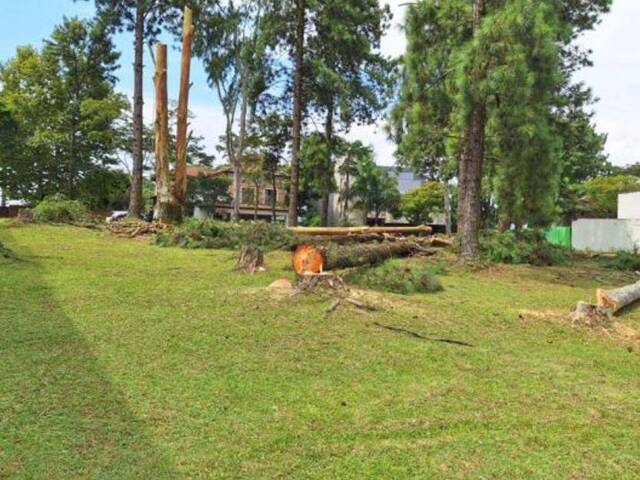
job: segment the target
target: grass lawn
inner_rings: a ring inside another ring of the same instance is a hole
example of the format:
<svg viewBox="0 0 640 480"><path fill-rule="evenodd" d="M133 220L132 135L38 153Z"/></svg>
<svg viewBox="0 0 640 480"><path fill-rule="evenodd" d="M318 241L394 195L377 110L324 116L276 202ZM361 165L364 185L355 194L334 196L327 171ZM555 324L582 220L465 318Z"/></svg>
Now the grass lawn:
<svg viewBox="0 0 640 480"><path fill-rule="evenodd" d="M57 479L176 479L180 478L389 479L507 478L640 479L640 353L628 350L624 340L568 326L563 315L579 300L592 299L596 286L626 283L628 276L612 274L585 263L568 268L496 267L474 273L451 267L441 276L444 292L406 296L380 293L381 312L362 312L345 306L325 316L329 301L312 296L279 297L266 287L276 278L291 277L286 253L269 254L270 271L252 276L233 272L234 252L153 247L145 241L119 239L103 232L67 227L37 226L15 227L0 223L0 241L21 260L0 257L0 478ZM377 327L374 322L405 328L425 335L453 338L472 343L474 348L422 340ZM640 308L624 312L619 321L640 331Z"/></svg>

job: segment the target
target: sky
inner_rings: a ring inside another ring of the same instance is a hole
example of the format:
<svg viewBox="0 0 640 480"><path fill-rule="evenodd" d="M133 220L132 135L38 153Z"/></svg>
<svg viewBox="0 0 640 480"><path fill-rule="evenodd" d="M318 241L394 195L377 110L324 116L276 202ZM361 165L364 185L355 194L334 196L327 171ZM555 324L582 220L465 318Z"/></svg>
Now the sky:
<svg viewBox="0 0 640 480"><path fill-rule="evenodd" d="M635 135L640 129L640 49L636 46L639 34L635 23L640 16L640 0L614 0L612 9L595 31L589 32L580 39L581 44L593 51L594 67L579 72L577 79L590 85L599 101L593 108L598 130L608 134L606 150L612 163L622 166L640 161L640 156L636 154ZM15 55L16 46L30 44L39 47L64 16L90 18L94 11L92 1L54 0L0 0L0 63ZM192 87L190 97L190 109L195 116L190 125L195 133L204 137L207 149L212 154L224 129L224 119L215 92L208 87L204 69L198 60L194 59L192 65ZM394 146L387 138L381 124L354 128L348 136L353 140L358 139L373 146L379 164L392 166ZM117 90L131 97L133 89L133 38L131 32L116 35L115 46L121 53ZM401 26L407 0L380 0L391 6L394 17L393 26L382 41L383 54L395 56L404 53L405 41ZM175 47L169 50L169 96L177 99L179 74L179 53L170 37L164 37L164 41ZM145 51L145 122L152 121L153 105L152 62Z"/></svg>

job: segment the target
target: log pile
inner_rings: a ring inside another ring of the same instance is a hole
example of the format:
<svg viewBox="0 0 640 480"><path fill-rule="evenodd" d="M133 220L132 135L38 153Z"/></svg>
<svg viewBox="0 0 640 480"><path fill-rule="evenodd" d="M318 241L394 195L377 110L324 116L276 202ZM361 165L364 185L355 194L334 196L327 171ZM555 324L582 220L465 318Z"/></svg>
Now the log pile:
<svg viewBox="0 0 640 480"><path fill-rule="evenodd" d="M107 225L108 230L117 236L127 238L134 238L136 237L152 235L164 229L163 225L155 223L150 223L139 221L123 221L119 222L112 222Z"/></svg>

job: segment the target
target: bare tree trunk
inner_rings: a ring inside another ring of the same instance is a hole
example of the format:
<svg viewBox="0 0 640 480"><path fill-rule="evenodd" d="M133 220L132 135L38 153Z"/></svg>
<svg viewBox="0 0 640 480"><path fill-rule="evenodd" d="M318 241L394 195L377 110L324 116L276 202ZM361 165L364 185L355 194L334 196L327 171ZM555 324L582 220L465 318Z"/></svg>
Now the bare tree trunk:
<svg viewBox="0 0 640 480"><path fill-rule="evenodd" d="M255 185L254 211L254 221L257 221L258 217L259 196L259 185L257 182Z"/></svg>
<svg viewBox="0 0 640 480"><path fill-rule="evenodd" d="M180 88L177 115L176 154L174 196L178 206L181 210L185 209L187 182L186 170L187 164L187 139L188 117L188 107L190 83L190 66L193 35L192 13L189 7L184 7L183 30L181 70Z"/></svg>
<svg viewBox="0 0 640 480"><path fill-rule="evenodd" d="M135 36L134 49L135 47L134 66L134 99L133 122L133 156L132 154L133 172L130 193L130 198L128 214L132 217L139 217L142 212L143 204L142 192L143 174L143 60L144 38L144 0L136 0Z"/></svg>
<svg viewBox="0 0 640 480"><path fill-rule="evenodd" d="M0 191L0 207L4 207L3 208L7 206L7 198L4 186Z"/></svg>
<svg viewBox="0 0 640 480"><path fill-rule="evenodd" d="M272 176L272 187L273 191L272 202L271 208L272 206L272 222L274 223L276 222L276 218L277 196L277 182L276 173L274 172Z"/></svg>
<svg viewBox="0 0 640 480"><path fill-rule="evenodd" d="M445 230L447 235L452 235L452 224L451 207L451 203L450 190L448 181L444 181L444 206L445 226Z"/></svg>
<svg viewBox="0 0 640 480"><path fill-rule="evenodd" d="M345 184L343 195L344 193L344 201L343 222L346 226L349 222L349 208L350 186L350 178L349 169L347 168L345 175L345 181L344 186Z"/></svg>
<svg viewBox="0 0 640 480"><path fill-rule="evenodd" d="M463 260L476 260L479 256L479 234L481 210L481 191L482 171L485 143L486 106L483 99L474 99L464 133L464 143L459 168L459 183L458 229L461 245L461 256ZM482 17L484 12L485 0L476 0L474 6L474 33L480 28ZM479 80L479 72L475 71L471 75L477 77L470 80L474 83Z"/></svg>
<svg viewBox="0 0 640 480"><path fill-rule="evenodd" d="M330 159L331 161L332 157L333 133L333 100L327 105L327 112L325 122L325 139L329 153ZM327 188L323 193L321 203L320 222L322 226L328 226L329 216L329 211L330 193ZM329 174L334 175L333 171Z"/></svg>
<svg viewBox="0 0 640 480"><path fill-rule="evenodd" d="M163 223L174 223L181 212L172 194L169 158L168 133L168 106L167 83L167 46L159 42L156 46L155 103L156 114L155 123L155 146L156 168L156 191L158 211L158 220Z"/></svg>
<svg viewBox="0 0 640 480"><path fill-rule="evenodd" d="M233 213L233 217L236 221L240 218L241 190L242 161L243 159L244 145L246 133L246 120L248 107L247 88L248 79L246 78L249 72L245 71L243 80L242 81L242 100L240 120L240 127L238 143L233 170L234 198Z"/></svg>
<svg viewBox="0 0 640 480"><path fill-rule="evenodd" d="M293 138L291 168L291 178L288 222L289 226L296 226L298 223L298 201L299 185L301 136L302 120L303 73L305 21L305 0L296 0L297 7L296 20L296 37L295 62L293 112L293 129L292 136Z"/></svg>

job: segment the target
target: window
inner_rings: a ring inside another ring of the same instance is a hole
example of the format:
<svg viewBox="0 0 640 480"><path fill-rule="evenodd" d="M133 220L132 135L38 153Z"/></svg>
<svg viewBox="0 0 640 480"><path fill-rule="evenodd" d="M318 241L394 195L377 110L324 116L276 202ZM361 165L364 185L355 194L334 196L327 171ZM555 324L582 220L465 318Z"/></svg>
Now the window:
<svg viewBox="0 0 640 480"><path fill-rule="evenodd" d="M265 189L264 194L264 204L267 205L271 206L276 198L276 194L275 190L271 189Z"/></svg>
<svg viewBox="0 0 640 480"><path fill-rule="evenodd" d="M244 204L248 204L253 205L255 200L255 189L253 188L242 188L241 199L241 203Z"/></svg>

